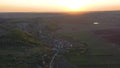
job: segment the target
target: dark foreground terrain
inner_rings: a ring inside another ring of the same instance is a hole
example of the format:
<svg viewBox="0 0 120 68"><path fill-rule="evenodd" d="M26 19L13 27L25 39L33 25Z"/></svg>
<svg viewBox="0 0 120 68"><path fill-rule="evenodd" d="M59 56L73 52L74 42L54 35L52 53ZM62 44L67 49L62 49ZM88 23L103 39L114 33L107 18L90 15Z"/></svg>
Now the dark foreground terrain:
<svg viewBox="0 0 120 68"><path fill-rule="evenodd" d="M120 26L120 11L108 11L104 12L89 12L77 14L54 13L0 13L0 68L52 68L120 68ZM97 22L99 24L94 24Z"/></svg>

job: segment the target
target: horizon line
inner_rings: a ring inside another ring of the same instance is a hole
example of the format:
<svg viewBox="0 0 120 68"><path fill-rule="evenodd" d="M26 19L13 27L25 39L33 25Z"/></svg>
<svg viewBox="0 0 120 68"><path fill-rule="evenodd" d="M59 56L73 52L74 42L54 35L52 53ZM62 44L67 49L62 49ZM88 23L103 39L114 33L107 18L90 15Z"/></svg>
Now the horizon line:
<svg viewBox="0 0 120 68"><path fill-rule="evenodd" d="M22 11L18 12L14 11L10 11L0 12L1 13L74 13L87 12L105 12L116 11L120 11L120 10L104 10L96 11L98 10L94 11L90 10L92 11L81 11L73 12L65 11L67 12L62 11L58 12L36 12L30 11L26 11L20 12Z"/></svg>

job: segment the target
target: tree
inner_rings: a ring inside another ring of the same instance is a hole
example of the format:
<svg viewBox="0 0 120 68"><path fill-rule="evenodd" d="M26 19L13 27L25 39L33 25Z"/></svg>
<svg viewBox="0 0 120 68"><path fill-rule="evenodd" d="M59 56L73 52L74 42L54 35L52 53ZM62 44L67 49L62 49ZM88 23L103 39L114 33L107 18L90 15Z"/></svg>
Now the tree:
<svg viewBox="0 0 120 68"><path fill-rule="evenodd" d="M48 23L46 27L47 30L53 33L54 32L58 30L59 28L58 24L53 22L54 23Z"/></svg>

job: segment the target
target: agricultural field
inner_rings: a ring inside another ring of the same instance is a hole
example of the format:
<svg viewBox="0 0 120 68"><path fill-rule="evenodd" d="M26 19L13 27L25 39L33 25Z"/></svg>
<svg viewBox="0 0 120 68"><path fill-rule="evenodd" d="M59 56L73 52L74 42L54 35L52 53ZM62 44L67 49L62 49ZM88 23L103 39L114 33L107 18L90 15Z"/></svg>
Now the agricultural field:
<svg viewBox="0 0 120 68"><path fill-rule="evenodd" d="M71 48L72 52L70 52L64 56L66 57L64 58L67 58L67 60L74 64L78 66L78 68L82 67L85 68L92 68L94 67L99 68L103 67L101 68L110 68L119 66L120 60L120 51L116 48L113 47L112 44L110 44L106 41L100 37L99 38L96 34L95 36L94 33L90 32L81 32L77 34L69 34L71 38L72 36L73 38L83 42L87 44L87 51L84 53L81 52L83 51L75 49L73 45L73 47L72 50ZM63 34L66 35L68 34ZM79 44L78 46L80 46Z"/></svg>
<svg viewBox="0 0 120 68"><path fill-rule="evenodd" d="M119 45L120 45L120 30L119 32L120 29L118 28L114 29L110 29L102 30L95 31L95 34L105 39L107 40L105 41L107 41L114 44Z"/></svg>

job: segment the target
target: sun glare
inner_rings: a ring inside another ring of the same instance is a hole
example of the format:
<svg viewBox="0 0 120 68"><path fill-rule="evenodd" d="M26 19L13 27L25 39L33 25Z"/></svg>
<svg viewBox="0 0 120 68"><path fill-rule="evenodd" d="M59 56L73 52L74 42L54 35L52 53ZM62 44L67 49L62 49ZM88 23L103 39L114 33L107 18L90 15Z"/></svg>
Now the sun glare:
<svg viewBox="0 0 120 68"><path fill-rule="evenodd" d="M78 11L82 10L82 6L80 5L75 4L73 5L67 5L65 6L67 10L68 9L70 11Z"/></svg>
<svg viewBox="0 0 120 68"><path fill-rule="evenodd" d="M80 11L84 11L88 6L91 2L90 0L73 0L67 1L63 0L65 1L61 1L60 5L61 5L68 11L75 12Z"/></svg>

